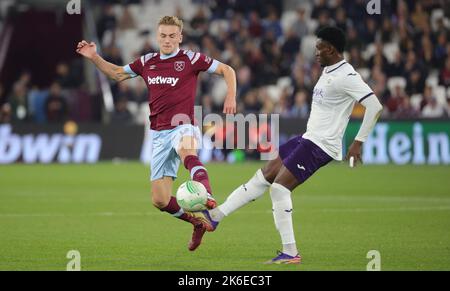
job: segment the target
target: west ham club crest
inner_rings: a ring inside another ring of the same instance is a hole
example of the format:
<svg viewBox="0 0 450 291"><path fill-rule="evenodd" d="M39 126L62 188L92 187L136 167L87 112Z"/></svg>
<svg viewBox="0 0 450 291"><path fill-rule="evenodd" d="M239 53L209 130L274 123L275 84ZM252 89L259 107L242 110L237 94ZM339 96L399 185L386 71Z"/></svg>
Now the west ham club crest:
<svg viewBox="0 0 450 291"><path fill-rule="evenodd" d="M183 70L185 66L185 62L183 61L176 61L174 64L174 69L179 72Z"/></svg>

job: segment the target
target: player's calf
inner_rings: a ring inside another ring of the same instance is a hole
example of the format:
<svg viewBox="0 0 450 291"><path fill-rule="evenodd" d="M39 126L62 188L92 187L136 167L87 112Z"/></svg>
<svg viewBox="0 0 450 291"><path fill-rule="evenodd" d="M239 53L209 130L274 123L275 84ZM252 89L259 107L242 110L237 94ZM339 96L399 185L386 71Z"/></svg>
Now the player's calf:
<svg viewBox="0 0 450 291"><path fill-rule="evenodd" d="M202 183L205 187L208 193L208 201L206 205L209 209L215 208L217 204L215 200L212 196L212 190L210 184L209 177L206 169L199 159L197 155L189 155L185 157L183 162L185 167L190 173L191 179L198 182Z"/></svg>
<svg viewBox="0 0 450 291"><path fill-rule="evenodd" d="M173 216L174 217L190 223L195 226L202 225L204 225L203 221L200 219L196 217L190 212L185 212L178 204L175 197L171 196L169 201L166 206L161 207L162 203L163 202L156 202L154 201L153 203L160 211L167 212Z"/></svg>

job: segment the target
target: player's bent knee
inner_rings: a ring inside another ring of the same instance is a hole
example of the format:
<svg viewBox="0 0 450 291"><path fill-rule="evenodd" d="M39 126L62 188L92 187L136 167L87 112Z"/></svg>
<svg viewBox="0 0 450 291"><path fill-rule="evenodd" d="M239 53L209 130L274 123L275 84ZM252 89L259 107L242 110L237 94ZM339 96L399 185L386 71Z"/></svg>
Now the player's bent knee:
<svg viewBox="0 0 450 291"><path fill-rule="evenodd" d="M170 201L170 195L164 195L158 191L154 189L152 189L151 193L151 197L153 206L159 209L162 209L166 207Z"/></svg>
<svg viewBox="0 0 450 291"><path fill-rule="evenodd" d="M168 205L169 201L166 200L168 199L164 199L161 197L156 196L158 195L152 195L152 202L153 206L159 209L163 209L164 208Z"/></svg>
<svg viewBox="0 0 450 291"><path fill-rule="evenodd" d="M273 183L273 178L274 178L271 173L271 171L265 168L263 168L261 169L264 177L269 183Z"/></svg>
<svg viewBox="0 0 450 291"><path fill-rule="evenodd" d="M282 164L280 157L277 157L277 159L270 161L261 169L265 179L270 183L273 183L279 172L281 168Z"/></svg>
<svg viewBox="0 0 450 291"><path fill-rule="evenodd" d="M275 170L275 169L271 167L266 166L261 169L264 177L269 183L273 183L278 173L279 168Z"/></svg>
<svg viewBox="0 0 450 291"><path fill-rule="evenodd" d="M194 155L196 156L197 154L196 150L190 149L180 148L178 151L178 155L179 155L183 163L184 161L184 160L187 156Z"/></svg>

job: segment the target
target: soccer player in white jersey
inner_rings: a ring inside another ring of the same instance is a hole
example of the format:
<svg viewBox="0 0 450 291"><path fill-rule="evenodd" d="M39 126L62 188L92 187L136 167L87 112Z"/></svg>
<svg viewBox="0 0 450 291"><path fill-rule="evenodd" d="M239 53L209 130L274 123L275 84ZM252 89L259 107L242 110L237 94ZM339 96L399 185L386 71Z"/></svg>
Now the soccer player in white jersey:
<svg viewBox="0 0 450 291"><path fill-rule="evenodd" d="M299 185L306 181L313 173L333 160L342 160L342 139L354 105L357 101L365 107L365 114L359 131L348 151L346 159L354 160L355 164L361 161L361 147L375 124L382 110L382 106L371 89L354 69L343 57L343 53L345 45L345 35L341 29L334 27L325 27L317 33L316 54L317 59L324 68L320 78L314 88L311 113L307 125L306 133L293 138L279 148L277 158L270 161L247 182L239 187L230 194L225 202L212 210L201 212L209 221L214 230L222 219L246 204L260 197L269 189L273 207L273 214L275 225L281 237L283 249L276 257L267 262L271 264L297 264L302 261L296 245L292 220L292 207L291 192Z"/></svg>

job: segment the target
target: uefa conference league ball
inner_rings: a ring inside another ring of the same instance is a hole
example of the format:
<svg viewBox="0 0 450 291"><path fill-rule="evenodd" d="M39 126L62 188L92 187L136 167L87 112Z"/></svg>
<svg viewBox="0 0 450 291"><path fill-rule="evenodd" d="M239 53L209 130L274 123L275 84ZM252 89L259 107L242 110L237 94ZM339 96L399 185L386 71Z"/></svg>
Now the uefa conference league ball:
<svg viewBox="0 0 450 291"><path fill-rule="evenodd" d="M187 211L200 211L206 209L207 195L207 191L203 184L200 183L200 182L189 180L180 185L177 191L176 196L177 201L180 207Z"/></svg>

